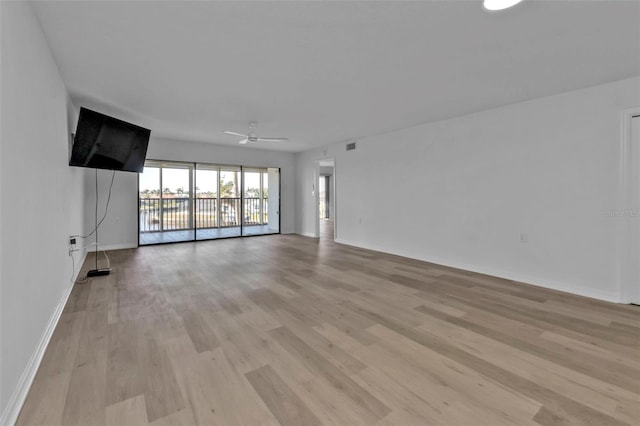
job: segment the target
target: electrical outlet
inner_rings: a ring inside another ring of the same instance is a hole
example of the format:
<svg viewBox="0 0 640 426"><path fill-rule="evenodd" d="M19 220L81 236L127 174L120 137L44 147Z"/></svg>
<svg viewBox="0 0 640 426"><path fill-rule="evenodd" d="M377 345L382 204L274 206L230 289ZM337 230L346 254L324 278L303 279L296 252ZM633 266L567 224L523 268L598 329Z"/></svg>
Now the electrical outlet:
<svg viewBox="0 0 640 426"><path fill-rule="evenodd" d="M76 248L76 238L72 237L69 237L69 246L68 255L71 256L72 256L73 253L78 251L80 250Z"/></svg>
<svg viewBox="0 0 640 426"><path fill-rule="evenodd" d="M528 234L523 232L521 233L520 234L520 242L523 243L527 243L528 241Z"/></svg>

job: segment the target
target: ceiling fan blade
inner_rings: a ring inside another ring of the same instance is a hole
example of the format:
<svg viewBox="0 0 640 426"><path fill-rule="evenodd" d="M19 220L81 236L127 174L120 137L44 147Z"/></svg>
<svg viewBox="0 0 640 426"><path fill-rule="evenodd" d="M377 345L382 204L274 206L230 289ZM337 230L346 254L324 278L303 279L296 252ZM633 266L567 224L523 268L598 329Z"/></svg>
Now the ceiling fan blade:
<svg viewBox="0 0 640 426"><path fill-rule="evenodd" d="M244 137L245 138L249 136L247 135L238 133L229 131L224 131L223 133L236 136Z"/></svg>
<svg viewBox="0 0 640 426"><path fill-rule="evenodd" d="M247 138L241 140L237 143L244 145L242 144L247 144L248 140Z"/></svg>
<svg viewBox="0 0 640 426"><path fill-rule="evenodd" d="M288 138L257 138L257 141L266 142L285 142L289 140Z"/></svg>

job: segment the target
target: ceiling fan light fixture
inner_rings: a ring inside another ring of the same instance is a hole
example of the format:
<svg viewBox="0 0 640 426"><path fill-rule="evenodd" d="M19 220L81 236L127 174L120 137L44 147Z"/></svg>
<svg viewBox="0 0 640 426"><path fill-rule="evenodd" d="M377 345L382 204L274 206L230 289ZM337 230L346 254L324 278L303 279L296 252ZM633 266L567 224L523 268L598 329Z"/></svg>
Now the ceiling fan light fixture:
<svg viewBox="0 0 640 426"><path fill-rule="evenodd" d="M249 122L249 130L248 134L241 133L230 131L225 131L222 133L230 135L244 138L237 142L241 145L244 145L248 143L265 142L286 142L290 139L284 137L278 138L272 138L258 137L256 130L257 130L257 122Z"/></svg>
<svg viewBox="0 0 640 426"><path fill-rule="evenodd" d="M523 0L483 0L483 6L485 10L492 11L497 11L506 9L514 6Z"/></svg>

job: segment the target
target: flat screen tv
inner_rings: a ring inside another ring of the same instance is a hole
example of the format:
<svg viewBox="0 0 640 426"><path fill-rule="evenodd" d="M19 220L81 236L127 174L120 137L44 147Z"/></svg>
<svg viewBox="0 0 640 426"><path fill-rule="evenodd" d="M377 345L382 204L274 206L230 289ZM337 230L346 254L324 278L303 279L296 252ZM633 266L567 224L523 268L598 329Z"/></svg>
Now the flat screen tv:
<svg viewBox="0 0 640 426"><path fill-rule="evenodd" d="M73 166L135 172L142 172L144 165L151 130L81 107L72 149L69 165Z"/></svg>

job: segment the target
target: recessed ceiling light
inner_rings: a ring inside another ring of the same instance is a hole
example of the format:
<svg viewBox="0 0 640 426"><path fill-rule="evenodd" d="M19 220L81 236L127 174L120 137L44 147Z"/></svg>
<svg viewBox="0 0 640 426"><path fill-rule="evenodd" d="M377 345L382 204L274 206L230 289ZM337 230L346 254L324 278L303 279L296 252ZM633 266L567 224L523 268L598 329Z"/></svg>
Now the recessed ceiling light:
<svg viewBox="0 0 640 426"><path fill-rule="evenodd" d="M509 8L521 2L523 0L483 0L483 6L486 10L493 11L501 10Z"/></svg>

